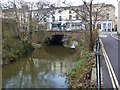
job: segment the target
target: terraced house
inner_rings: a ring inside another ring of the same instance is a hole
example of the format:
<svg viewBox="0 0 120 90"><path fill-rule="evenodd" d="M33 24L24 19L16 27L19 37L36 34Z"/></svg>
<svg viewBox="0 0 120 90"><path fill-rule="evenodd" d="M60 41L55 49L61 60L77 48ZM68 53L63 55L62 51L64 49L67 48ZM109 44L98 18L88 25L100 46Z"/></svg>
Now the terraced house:
<svg viewBox="0 0 120 90"><path fill-rule="evenodd" d="M83 30L88 29L89 25L89 12L88 12L86 7L84 5L80 5L80 6L61 7L53 7L52 9L48 8L47 11L48 12L43 19L47 24L47 30L56 30L60 31L65 30L69 31L72 30ZM93 22L93 26L101 31L112 31L115 27L115 7L111 4L107 4L101 3L99 4L93 4L92 18Z"/></svg>
<svg viewBox="0 0 120 90"><path fill-rule="evenodd" d="M34 25L35 29L33 30L40 30L41 28L41 26L48 30L55 30L60 31L67 30L65 31L76 30L85 30L89 29L89 12L86 7L85 5L81 5L77 6L73 6L61 7L57 7L51 6L53 7L48 7L40 9L32 10L21 10L19 13L20 24L22 28L25 24L26 26L23 28L30 28L28 27L29 19L29 12L33 11L32 12L32 18L34 22ZM115 27L115 8L112 4L108 4L101 3L97 4L93 4L92 15L93 28L97 28L98 29L101 31L112 31ZM8 12L3 11L4 18L6 16Z"/></svg>

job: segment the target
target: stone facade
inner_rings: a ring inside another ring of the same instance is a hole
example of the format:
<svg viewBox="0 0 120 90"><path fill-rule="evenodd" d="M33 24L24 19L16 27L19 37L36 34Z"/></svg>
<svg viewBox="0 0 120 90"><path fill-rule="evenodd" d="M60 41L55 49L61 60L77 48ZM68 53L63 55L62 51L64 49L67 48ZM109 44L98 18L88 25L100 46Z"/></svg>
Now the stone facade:
<svg viewBox="0 0 120 90"><path fill-rule="evenodd" d="M38 10L32 10L32 14L34 21L40 20L39 21L38 25L39 24L43 23L47 24L47 30L53 30L51 29L58 30L63 30L65 29L69 31L72 29L73 30L79 29L80 30L86 29L87 26L89 26L89 23L83 20L84 19L80 17L83 16L89 21L89 14L86 9L84 5L79 5L81 6L62 7L46 8ZM112 31L112 27L113 29L115 26L115 7L111 4L107 4L102 3L98 4L93 4L93 12L100 9L101 10L98 16L96 17L98 18L96 22L96 26L99 26L99 29L102 31ZM19 13L18 14L20 22L21 29L23 25L24 26L28 28L29 22L29 11L27 10L18 10ZM3 10L3 18L15 18L15 14L14 10L10 9L12 10ZM92 14L93 24L94 22L95 16L94 18L95 12L93 16ZM83 11L87 13L83 15ZM34 26L37 28L39 25ZM77 12L74 10L78 10ZM102 9L101 7L102 5Z"/></svg>
<svg viewBox="0 0 120 90"><path fill-rule="evenodd" d="M117 30L118 34L120 34L120 0L118 3L118 17Z"/></svg>
<svg viewBox="0 0 120 90"><path fill-rule="evenodd" d="M81 29L85 29L85 23L87 23L83 21L80 15L84 14L82 12L82 10L87 11L85 7L83 6L85 5L80 5L82 6L65 7L60 7L54 10L54 14L49 17L49 21L47 22L51 22L49 25L49 29L53 29L52 25L51 23L56 22L54 23L62 22L60 23L65 23L69 22L70 24L68 29L66 30ZM93 11L94 13L98 11L96 10L100 11L100 12L97 17L96 25L94 26L100 26L97 28L101 31L112 31L115 27L115 7L111 4L107 4L101 3L99 4L93 4ZM82 16L86 16L85 17L89 22L89 14L88 12L84 15ZM95 15L92 15L93 22L94 24L95 16ZM77 10L80 12L76 12L74 10ZM54 20L52 20L53 18L51 17L54 17ZM88 23L87 27L89 25ZM75 23L77 22L78 24ZM75 9L73 10L71 9ZM80 24L81 23L83 24Z"/></svg>

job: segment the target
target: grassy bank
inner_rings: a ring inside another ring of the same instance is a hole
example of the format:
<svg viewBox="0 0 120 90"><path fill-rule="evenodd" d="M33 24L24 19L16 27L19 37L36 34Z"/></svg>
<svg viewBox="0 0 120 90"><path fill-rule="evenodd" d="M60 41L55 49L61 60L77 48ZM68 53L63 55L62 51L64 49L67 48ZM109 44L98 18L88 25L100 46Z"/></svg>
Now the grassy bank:
<svg viewBox="0 0 120 90"><path fill-rule="evenodd" d="M92 68L94 65L95 64L94 57L93 55L89 55L91 54L87 51L82 51L83 53L82 58L79 59L74 62L74 66L71 72L69 73L68 78L69 82L69 86L73 88L87 88L91 87L90 80L90 78L91 74L90 76Z"/></svg>
<svg viewBox="0 0 120 90"><path fill-rule="evenodd" d="M95 65L95 58L94 53L89 51L89 32L85 32L80 36L79 37L79 43L78 48L79 48L81 52L80 57L78 60L74 61L74 66L73 68L68 75L68 80L70 89L71 88L80 88L84 90L85 88L89 88L93 87L91 85L90 79L91 81L91 71L92 69ZM93 31L93 42L94 44L97 36L97 32L95 31Z"/></svg>

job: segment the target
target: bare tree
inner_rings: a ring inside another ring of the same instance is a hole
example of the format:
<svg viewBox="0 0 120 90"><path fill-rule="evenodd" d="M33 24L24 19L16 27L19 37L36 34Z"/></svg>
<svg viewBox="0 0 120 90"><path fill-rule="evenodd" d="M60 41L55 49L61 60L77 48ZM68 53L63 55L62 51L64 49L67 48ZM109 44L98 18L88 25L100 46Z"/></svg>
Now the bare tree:
<svg viewBox="0 0 120 90"><path fill-rule="evenodd" d="M47 20L50 16L51 15L53 15L55 8L55 3L51 4L50 2L40 1L38 2L37 2L35 6L36 8L36 10L33 10L34 16L33 14L35 24L37 25L41 22L46 22Z"/></svg>
<svg viewBox="0 0 120 90"><path fill-rule="evenodd" d="M7 11L5 12L4 12L8 19L10 18L15 20L16 22L16 26L17 28L15 32L15 35L24 41L26 41L30 43L31 43L32 35L33 31L35 30L37 25L39 25L40 22L48 18L51 13L52 15L52 12L50 11L54 10L55 6L54 2L53 4L52 4L48 2L42 1L37 2L35 3L26 2L23 0L22 0L15 2L16 1L14 0L14 2L9 2L6 4L2 4L4 11ZM8 12L9 10L9 14Z"/></svg>
<svg viewBox="0 0 120 90"><path fill-rule="evenodd" d="M84 5L80 5L78 9L78 7L70 7L70 9L77 13L77 16L78 14L81 19L83 23L84 21L85 23L86 30L87 29L89 29L90 39L89 42L89 47L90 45L89 50L92 51L93 51L94 43L93 36L93 32L92 34L93 30L97 29L96 28L96 24L98 20L102 20L102 18L104 15L105 14L103 10L105 6L105 4L104 3L100 4L93 4L93 1L95 0L90 0L90 2L86 2L85 0L82 0L83 4ZM89 28L88 27L89 25Z"/></svg>
<svg viewBox="0 0 120 90"><path fill-rule="evenodd" d="M105 6L104 2L103 4L93 4L93 1L95 0L90 0L90 3L85 2L87 1L82 0L84 4L85 8L86 7L89 14L88 17L89 15L89 26L90 38L89 47L90 45L89 50L92 51L93 51L94 44L93 31L94 29L95 31L96 22L99 20L103 20L100 18L102 18L104 14L102 14L106 12L103 11L103 9Z"/></svg>
<svg viewBox="0 0 120 90"><path fill-rule="evenodd" d="M40 1L35 4L36 10L31 11L33 12L33 16L35 27L36 29L36 27L39 23L43 21L48 21L46 20L49 16L49 14L50 10L46 8L50 7L49 6L49 3L47 2Z"/></svg>
<svg viewBox="0 0 120 90"><path fill-rule="evenodd" d="M2 4L4 16L4 18L11 19L15 20L16 22L16 28L15 33L16 37L20 37L21 25L21 18L22 12L21 11L25 12L24 11L21 7L23 6L19 7L20 5L18 7L18 2L17 4L14 0L14 2L9 2L5 4Z"/></svg>

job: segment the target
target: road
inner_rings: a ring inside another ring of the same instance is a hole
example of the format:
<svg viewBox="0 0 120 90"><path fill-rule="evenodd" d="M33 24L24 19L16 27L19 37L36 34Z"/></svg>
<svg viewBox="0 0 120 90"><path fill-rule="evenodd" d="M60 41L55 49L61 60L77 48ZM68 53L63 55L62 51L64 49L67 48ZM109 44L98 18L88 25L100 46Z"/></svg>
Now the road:
<svg viewBox="0 0 120 90"><path fill-rule="evenodd" d="M116 40L118 39L112 37L111 32L102 32L101 34L100 32L100 37L104 47L105 53L103 53L103 56L101 58L101 63L102 73L103 83L102 87L105 88L109 88L118 87L119 89L120 81L120 40ZM110 66L111 63L111 68ZM105 54L106 52L106 56ZM113 68L113 72L112 70ZM110 63L107 63L108 62Z"/></svg>

